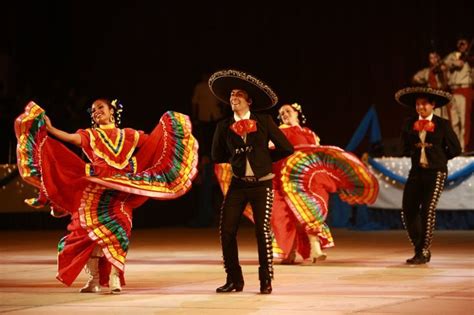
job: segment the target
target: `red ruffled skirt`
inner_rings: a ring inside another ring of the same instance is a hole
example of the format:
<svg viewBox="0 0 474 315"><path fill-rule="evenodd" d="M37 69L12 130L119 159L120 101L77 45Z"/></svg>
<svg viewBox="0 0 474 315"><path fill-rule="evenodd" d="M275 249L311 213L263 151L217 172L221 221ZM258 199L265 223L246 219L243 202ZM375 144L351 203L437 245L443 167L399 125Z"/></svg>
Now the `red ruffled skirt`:
<svg viewBox="0 0 474 315"><path fill-rule="evenodd" d="M351 204L370 204L375 202L378 192L378 182L362 161L352 154L334 146L303 145L298 147L296 152L289 157L274 164L273 170L276 175L273 182L274 196L271 221L273 233L273 248L274 256L278 258L285 258L294 248L305 259L310 256L310 247L308 234L318 236L323 249L334 246L334 241L329 228L325 221L328 213L328 201L331 193L338 193L341 199ZM229 164L216 164L215 174L225 195L231 180L232 172ZM252 212L249 204L243 213L252 221Z"/></svg>
<svg viewBox="0 0 474 315"><path fill-rule="evenodd" d="M87 164L60 142L47 135L44 119L44 110L32 101L25 108L25 112L15 120L15 132L18 140L17 151L17 161L20 174L24 180L38 188L40 192L37 198L25 200L29 204L38 208L48 204L55 212L71 214L71 222L68 226L69 234L62 239L58 246L58 279L67 285L71 285L83 268L90 256L95 246L99 245L106 257L100 262L101 284L107 285L111 264L122 271L122 279L132 226L132 209L141 205L150 197L157 199L171 199L179 197L188 191L197 172L197 155L198 143L191 133L191 125L187 116L180 113L169 111L162 116L158 124L135 156L137 163L136 173L128 173L113 168L103 173L108 176L88 176L86 170Z"/></svg>

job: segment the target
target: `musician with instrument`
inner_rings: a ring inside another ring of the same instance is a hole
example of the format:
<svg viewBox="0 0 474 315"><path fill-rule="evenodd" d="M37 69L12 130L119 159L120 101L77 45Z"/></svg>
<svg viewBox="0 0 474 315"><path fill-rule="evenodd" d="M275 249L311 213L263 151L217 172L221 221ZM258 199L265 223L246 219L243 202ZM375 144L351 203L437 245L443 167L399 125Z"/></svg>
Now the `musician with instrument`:
<svg viewBox="0 0 474 315"><path fill-rule="evenodd" d="M467 38L460 38L457 42L457 50L450 53L444 60L444 62L448 68L448 85L453 96L453 101L450 109L449 107L450 118L454 130L460 141L463 151L468 151L470 138L472 117L471 116L472 109L473 91L472 86L473 82L472 73L472 65L469 64L470 58L470 51L473 41L469 44Z"/></svg>
<svg viewBox="0 0 474 315"><path fill-rule="evenodd" d="M428 55L429 66L418 71L412 78L412 84L429 87L436 89L447 89L447 68L440 56L436 51L430 51Z"/></svg>

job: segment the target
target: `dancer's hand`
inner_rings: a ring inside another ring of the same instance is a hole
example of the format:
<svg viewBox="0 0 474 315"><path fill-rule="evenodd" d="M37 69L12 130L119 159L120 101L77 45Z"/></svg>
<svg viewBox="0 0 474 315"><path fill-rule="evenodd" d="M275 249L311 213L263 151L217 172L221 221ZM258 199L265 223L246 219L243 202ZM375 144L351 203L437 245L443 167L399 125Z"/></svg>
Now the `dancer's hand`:
<svg viewBox="0 0 474 315"><path fill-rule="evenodd" d="M46 114L44 117L46 128L47 131L51 131L53 128L52 124L48 116Z"/></svg>

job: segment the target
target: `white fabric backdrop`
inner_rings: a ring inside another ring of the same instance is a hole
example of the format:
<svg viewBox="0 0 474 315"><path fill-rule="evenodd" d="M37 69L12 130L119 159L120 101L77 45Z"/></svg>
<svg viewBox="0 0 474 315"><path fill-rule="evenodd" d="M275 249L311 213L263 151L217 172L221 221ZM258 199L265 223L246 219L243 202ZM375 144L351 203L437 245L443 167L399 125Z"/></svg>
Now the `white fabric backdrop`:
<svg viewBox="0 0 474 315"><path fill-rule="evenodd" d="M444 190L440 198L437 209L444 210L474 210L474 175L471 176L458 185L452 188ZM372 170L378 179L380 188L379 194L375 203L369 207L388 209L393 209L400 210L402 203L403 186L396 183L377 171L373 169ZM380 158L374 158L375 161L383 165L394 173L406 178L408 174L411 164L410 158L406 157L401 158L393 157L384 157ZM474 157L456 157L448 162L448 176L461 169L474 161Z"/></svg>

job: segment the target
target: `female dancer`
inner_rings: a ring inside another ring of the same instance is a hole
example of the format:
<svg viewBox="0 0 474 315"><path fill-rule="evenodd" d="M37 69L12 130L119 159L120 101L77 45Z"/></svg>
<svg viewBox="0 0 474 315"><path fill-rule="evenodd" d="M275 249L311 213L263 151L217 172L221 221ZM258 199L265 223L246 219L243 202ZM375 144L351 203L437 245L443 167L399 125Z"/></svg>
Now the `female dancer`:
<svg viewBox="0 0 474 315"><path fill-rule="evenodd" d="M174 199L187 192L196 173L198 143L192 135L190 122L187 116L180 113L167 111L150 135L130 128L119 129L122 106L117 100L97 99L90 108L92 127L69 134L54 127L42 108L32 101L27 105L24 113L15 120L15 130L18 141L17 150L17 161L20 173L24 180L39 188L39 197L25 201L35 207L50 206L52 215L57 217L71 215L71 221L68 227L69 234L60 240L58 247L58 270L57 279L70 286L84 267L90 278L80 292L99 292L102 286L109 286L112 293L119 293L124 282L125 259L128 251L132 225L132 210L141 205L150 197L157 199ZM63 144L48 135L80 147L90 161L86 163Z"/></svg>
<svg viewBox="0 0 474 315"><path fill-rule="evenodd" d="M378 193L378 182L364 164L354 155L335 146L319 146L319 137L310 129L300 125L305 123L305 118L302 112L301 105L295 103L281 106L279 112L280 127L282 131L294 147L295 153L285 159L273 164L273 171L275 175L273 181L274 197L271 221L273 233L273 249L274 257L282 259L281 264L294 264L297 252L310 265L327 258L322 249L334 246L333 238L328 226L325 222L328 212L329 193L337 193L341 199L351 204L370 204L375 201ZM214 169L224 195L227 190L231 175L230 167L226 164L218 164ZM243 213L252 221L252 211L249 204Z"/></svg>
<svg viewBox="0 0 474 315"><path fill-rule="evenodd" d="M362 162L352 154L334 146L321 146L319 137L309 128L300 126L306 121L300 104L295 103L280 106L278 118L281 122L280 128L295 148L295 153L287 159L274 164L273 170L275 174L273 185L274 191L274 199L272 219L274 238L273 244L275 256L282 258L282 264L293 264L298 253L312 264L327 258L322 249L334 246L334 241L328 226L325 221L328 213L328 203L330 193L338 193L341 199L353 204L369 204L375 201L378 191L378 182Z"/></svg>

